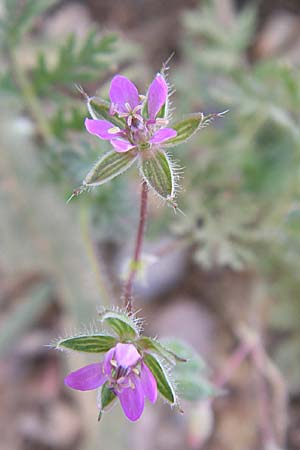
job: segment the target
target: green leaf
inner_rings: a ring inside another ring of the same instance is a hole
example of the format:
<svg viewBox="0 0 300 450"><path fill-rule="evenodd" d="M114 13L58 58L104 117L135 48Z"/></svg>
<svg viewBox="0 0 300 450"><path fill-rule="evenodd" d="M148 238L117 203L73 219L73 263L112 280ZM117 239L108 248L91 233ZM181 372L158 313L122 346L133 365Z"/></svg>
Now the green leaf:
<svg viewBox="0 0 300 450"><path fill-rule="evenodd" d="M57 344L56 348L60 349L61 347L71 349L77 351L92 353L101 353L105 352L109 350L116 345L116 339L112 336L107 335L103 334L96 334L94 335L85 335L64 339L60 340Z"/></svg>
<svg viewBox="0 0 300 450"><path fill-rule="evenodd" d="M110 103L102 99L96 97L92 97L87 99L87 106L91 116L94 119L103 119L107 120L111 122L115 125L122 129L124 129L126 125L126 121L125 120L121 118L116 116L112 116L109 112L110 107Z"/></svg>
<svg viewBox="0 0 300 450"><path fill-rule="evenodd" d="M156 379L157 385L158 390L165 399L172 404L172 405L176 403L176 397L174 389L165 369L163 367L161 363L152 355L148 353L145 353L143 358L145 363L152 373Z"/></svg>
<svg viewBox="0 0 300 450"><path fill-rule="evenodd" d="M140 331L139 327L135 321L125 313L118 312L112 311L107 311L99 315L102 323L107 325L122 339L136 339L139 335Z"/></svg>
<svg viewBox="0 0 300 450"><path fill-rule="evenodd" d="M160 343L160 342L156 340L146 336L142 336L137 342L137 345L143 350L149 351L157 354L167 360L169 363L174 364L179 360L182 362L186 361L180 357L172 351L167 348Z"/></svg>
<svg viewBox="0 0 300 450"><path fill-rule="evenodd" d="M99 159L94 166L87 175L82 185L89 187L93 187L98 186L107 182L119 175L131 167L138 157L131 151L123 153L119 153L114 150L111 150Z"/></svg>
<svg viewBox="0 0 300 450"><path fill-rule="evenodd" d="M177 131L177 135L173 138L170 139L164 143L164 147L172 147L181 144L185 142L190 138L198 131L201 126L203 122L204 116L202 113L196 113L183 120L176 123L171 128Z"/></svg>
<svg viewBox="0 0 300 450"><path fill-rule="evenodd" d="M170 162L166 154L159 150L154 153L145 150L145 151L141 153L142 157L142 161L140 167L141 174L144 179L150 187L155 191L158 196L165 200L170 199L174 197L175 190L174 181L174 175L172 167Z"/></svg>

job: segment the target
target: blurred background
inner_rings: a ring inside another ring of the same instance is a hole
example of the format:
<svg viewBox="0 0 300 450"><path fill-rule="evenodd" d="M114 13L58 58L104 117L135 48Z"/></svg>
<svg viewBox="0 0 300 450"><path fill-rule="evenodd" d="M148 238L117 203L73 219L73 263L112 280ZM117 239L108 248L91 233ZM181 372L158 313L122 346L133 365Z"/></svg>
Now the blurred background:
<svg viewBox="0 0 300 450"><path fill-rule="evenodd" d="M0 97L0 450L93 450L100 449L179 450L192 449L223 450L300 450L300 201L300 147L299 116L300 94L300 5L298 0L113 0L1 0L0 13ZM84 100L74 85L82 85L89 95L107 96L109 81L116 72L130 77L143 93L164 61L174 52L168 77L177 90L173 97L176 120L193 111L218 112L229 109L225 117L214 122L186 144L171 151L185 171L177 202L186 215L176 214L150 194L149 220L145 245L145 274L135 285L135 305L145 319L147 334L160 337L177 336L192 345L206 362L206 382L182 403L183 415L163 404L148 405L138 424L129 423L117 406L97 423L96 392L82 393L66 389L62 381L68 370L81 367L87 360L84 355L65 355L48 348L53 339L97 324L96 307L119 303L124 264L131 253L137 221L140 181L134 169L109 183L66 204L66 200L82 180L96 158L109 148L85 132L83 122L87 114ZM213 396L211 386L221 389L221 395Z"/></svg>

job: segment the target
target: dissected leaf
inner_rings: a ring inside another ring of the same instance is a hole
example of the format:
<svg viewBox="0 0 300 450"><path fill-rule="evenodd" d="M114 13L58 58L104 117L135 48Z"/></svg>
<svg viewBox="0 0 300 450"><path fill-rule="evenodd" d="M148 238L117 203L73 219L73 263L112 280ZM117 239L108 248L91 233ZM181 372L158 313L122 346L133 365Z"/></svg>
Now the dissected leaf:
<svg viewBox="0 0 300 450"><path fill-rule="evenodd" d="M39 53L36 66L32 69L32 82L38 95L44 96L57 89L57 85L64 85L69 88L74 86L74 83L81 83L99 79L99 71L108 68L107 53L113 51L113 46L116 41L116 36L112 34L100 37L95 30L91 30L86 36L85 39L79 38L73 33L69 34L65 41L60 47L57 52L55 62L49 62L47 53L42 51Z"/></svg>

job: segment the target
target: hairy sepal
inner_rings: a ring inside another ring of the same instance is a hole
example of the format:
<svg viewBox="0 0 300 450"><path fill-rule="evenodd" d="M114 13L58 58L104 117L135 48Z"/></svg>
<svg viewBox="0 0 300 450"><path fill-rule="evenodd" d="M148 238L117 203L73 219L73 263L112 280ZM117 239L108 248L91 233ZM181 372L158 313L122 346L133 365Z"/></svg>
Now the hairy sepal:
<svg viewBox="0 0 300 450"><path fill-rule="evenodd" d="M170 139L164 143L164 147L173 147L181 144L185 142L189 139L201 128L203 124L204 116L202 113L196 113L172 125L172 129L173 129L178 133L175 137Z"/></svg>
<svg viewBox="0 0 300 450"><path fill-rule="evenodd" d="M182 358L155 339L146 336L142 336L137 342L138 347L142 350L144 350L148 352L156 354L161 357L163 358L171 364L174 365L176 364L176 361L185 362L187 361L183 358Z"/></svg>
<svg viewBox="0 0 300 450"><path fill-rule="evenodd" d="M88 174L83 182L83 186L88 187L95 187L105 183L109 181L129 169L136 160L137 156L134 152L130 151L125 153L119 153L114 150L111 150L101 157L95 164Z"/></svg>
<svg viewBox="0 0 300 450"><path fill-rule="evenodd" d="M213 397L222 393L205 377L198 375L188 374L190 375L182 375L176 379L176 383L181 397L192 402L196 402L202 400Z"/></svg>
<svg viewBox="0 0 300 450"><path fill-rule="evenodd" d="M181 360L185 361L185 364L178 364L178 368L183 371L202 372L206 371L207 367L205 362L201 356L188 344L180 339L172 338L164 338L162 341L162 345L170 351L177 355L177 357L181 358ZM180 359L176 360L180 362Z"/></svg>
<svg viewBox="0 0 300 450"><path fill-rule="evenodd" d="M143 178L146 182L149 187L161 198L165 200L173 199L175 195L175 180L174 169L171 162L165 152L159 149L155 151L145 151L141 156L140 171Z"/></svg>
<svg viewBox="0 0 300 450"><path fill-rule="evenodd" d="M102 323L112 329L121 340L134 340L138 338L140 334L140 328L138 324L134 318L128 315L124 312L110 311L105 311L102 313L100 313L100 319Z"/></svg>
<svg viewBox="0 0 300 450"><path fill-rule="evenodd" d="M207 374L207 367L204 361L198 353L189 345L178 339L165 339L163 342L165 346L186 359L185 364L178 363L173 370L172 373L176 382L177 387L181 397L190 401L197 401L211 397L220 394L220 392L209 380Z"/></svg>
<svg viewBox="0 0 300 450"><path fill-rule="evenodd" d="M91 335L82 335L74 337L62 339L57 343L56 348L59 349L70 349L76 351L91 353L102 353L106 352L116 345L117 342L115 337L109 335L103 334L93 334Z"/></svg>
<svg viewBox="0 0 300 450"><path fill-rule="evenodd" d="M160 360L151 354L149 353L144 353L143 359L145 363L152 373L156 380L158 390L164 399L172 405L177 404L177 401L175 391L166 369L163 366Z"/></svg>
<svg viewBox="0 0 300 450"><path fill-rule="evenodd" d="M88 110L90 114L93 119L104 119L109 121L118 127L122 129L126 128L126 123L125 119L118 117L115 115L110 114L110 103L102 99L96 97L92 97L87 99L87 104Z"/></svg>

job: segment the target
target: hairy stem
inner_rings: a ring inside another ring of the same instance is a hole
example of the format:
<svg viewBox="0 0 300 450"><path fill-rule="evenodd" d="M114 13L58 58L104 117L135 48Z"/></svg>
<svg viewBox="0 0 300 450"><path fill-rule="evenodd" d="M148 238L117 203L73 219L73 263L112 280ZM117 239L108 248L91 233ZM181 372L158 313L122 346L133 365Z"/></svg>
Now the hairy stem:
<svg viewBox="0 0 300 450"><path fill-rule="evenodd" d="M147 211L148 195L148 189L147 184L144 180L142 184L141 196L140 211L139 224L137 232L135 244L134 255L130 265L130 271L127 279L124 284L123 291L124 305L127 311L130 313L132 312L132 293L133 283L139 268L140 259L145 228Z"/></svg>

